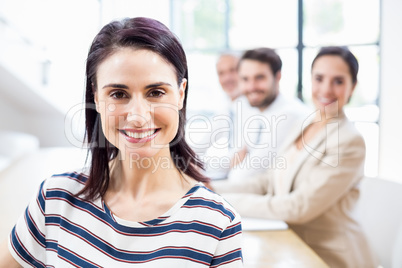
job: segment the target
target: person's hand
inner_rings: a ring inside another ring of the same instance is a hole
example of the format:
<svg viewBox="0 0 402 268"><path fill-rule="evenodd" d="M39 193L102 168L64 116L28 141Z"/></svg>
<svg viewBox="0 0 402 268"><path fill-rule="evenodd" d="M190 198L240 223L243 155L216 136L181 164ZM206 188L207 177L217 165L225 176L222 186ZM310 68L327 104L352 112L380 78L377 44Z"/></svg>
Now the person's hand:
<svg viewBox="0 0 402 268"><path fill-rule="evenodd" d="M248 152L248 150L246 146L244 146L237 152L236 152L231 160L231 168L232 168L236 166L242 162L246 156Z"/></svg>

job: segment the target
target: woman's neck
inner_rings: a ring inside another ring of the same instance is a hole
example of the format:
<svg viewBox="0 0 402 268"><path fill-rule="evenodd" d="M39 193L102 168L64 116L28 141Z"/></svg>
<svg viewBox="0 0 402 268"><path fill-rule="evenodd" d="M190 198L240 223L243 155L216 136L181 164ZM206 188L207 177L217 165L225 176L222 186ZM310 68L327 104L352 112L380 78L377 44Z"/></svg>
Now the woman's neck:
<svg viewBox="0 0 402 268"><path fill-rule="evenodd" d="M149 158L134 159L129 157L122 159L118 155L111 165L111 182L109 188L110 191L124 193L130 195L135 198L140 198L150 193L154 193L162 189L165 190L172 190L182 187L187 188L186 186L193 180L188 178L178 170L170 154L165 156L156 156Z"/></svg>
<svg viewBox="0 0 402 268"><path fill-rule="evenodd" d="M128 158L123 160L118 156L111 164L111 178L109 186L104 198L107 205L114 215L122 219L133 221L144 221L156 218L166 212L192 188L196 183L196 181L179 171L176 167L171 157L154 157L150 159L151 167L141 166L141 161L139 163ZM142 160L144 166L145 160Z"/></svg>
<svg viewBox="0 0 402 268"><path fill-rule="evenodd" d="M343 109L338 110L337 107L333 107L329 106L322 109L320 109L316 112L315 117L313 121L314 123L318 123L324 125L328 123L330 121L336 118L338 118L344 115L344 113Z"/></svg>

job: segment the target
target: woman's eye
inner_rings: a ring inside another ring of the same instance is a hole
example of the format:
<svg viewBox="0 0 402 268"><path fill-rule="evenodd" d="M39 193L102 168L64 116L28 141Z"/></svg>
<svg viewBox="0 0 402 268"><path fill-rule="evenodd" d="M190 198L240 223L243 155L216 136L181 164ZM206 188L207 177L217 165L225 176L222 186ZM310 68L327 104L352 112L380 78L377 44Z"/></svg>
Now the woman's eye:
<svg viewBox="0 0 402 268"><path fill-rule="evenodd" d="M335 84L340 85L344 84L343 83L343 80L339 79L336 79L335 82Z"/></svg>
<svg viewBox="0 0 402 268"><path fill-rule="evenodd" d="M120 91L115 91L117 92L113 92L110 96L115 99L121 99L126 97L126 94L124 92Z"/></svg>
<svg viewBox="0 0 402 268"><path fill-rule="evenodd" d="M165 94L165 92L161 90L154 90L150 92L149 95L151 97L160 97Z"/></svg>

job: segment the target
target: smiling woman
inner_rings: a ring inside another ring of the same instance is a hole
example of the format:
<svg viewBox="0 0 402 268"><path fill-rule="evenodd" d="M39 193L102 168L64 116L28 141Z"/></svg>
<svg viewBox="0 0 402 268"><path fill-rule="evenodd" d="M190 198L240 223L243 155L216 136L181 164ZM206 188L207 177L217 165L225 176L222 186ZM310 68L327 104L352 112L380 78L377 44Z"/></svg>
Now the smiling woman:
<svg viewBox="0 0 402 268"><path fill-rule="evenodd" d="M184 126L188 77L186 57L180 43L169 29L158 21L146 18L133 18L109 23L96 35L89 52L87 61L86 110L86 125L87 141L90 147L90 169L68 172L53 176L42 182L38 193L12 231L8 244L9 251L1 250L0 267L14 267L30 265L37 267L65 267L69 265L80 267L242 267L241 240L241 224L239 215L223 198L207 189L202 183L209 180L200 173L201 164L184 140Z"/></svg>
<svg viewBox="0 0 402 268"><path fill-rule="evenodd" d="M145 49L136 50L129 48L122 48L101 63L98 69L97 89L95 93L95 101L97 109L101 117L103 131L108 141L112 143L121 153L127 157L134 155L138 157L157 157L170 158L169 142L176 136L179 120L179 109L182 109L187 81L185 78L178 84L173 66L167 64L163 58L155 53Z"/></svg>

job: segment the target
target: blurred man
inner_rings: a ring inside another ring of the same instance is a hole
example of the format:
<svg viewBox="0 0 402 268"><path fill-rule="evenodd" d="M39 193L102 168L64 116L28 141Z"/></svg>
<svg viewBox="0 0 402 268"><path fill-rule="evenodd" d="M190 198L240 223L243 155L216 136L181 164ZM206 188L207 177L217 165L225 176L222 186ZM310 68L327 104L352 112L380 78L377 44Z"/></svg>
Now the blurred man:
<svg viewBox="0 0 402 268"><path fill-rule="evenodd" d="M218 107L223 111L211 118L210 122L212 131L208 137L210 146L202 158L206 164L206 174L214 179L227 177L231 167L230 162L235 152L239 151L240 147L236 147L236 140L241 139L241 123L242 119L246 114L250 114L253 110L248 103L247 99L243 96L238 86L238 69L239 56L232 52L226 52L219 55L216 64L216 69L219 82L227 97L227 101L222 103L222 107Z"/></svg>
<svg viewBox="0 0 402 268"><path fill-rule="evenodd" d="M297 99L288 99L280 93L279 86L282 74L281 75L282 62L279 56L273 49L267 48L259 48L246 51L241 58L238 65L239 87L240 91L245 95L250 105L258 109L259 113L247 118L243 118L243 123L242 144L236 146L242 148L232 159L232 169L228 176L231 180L244 179L250 175L260 172L264 169L271 168L277 165L282 165L284 160L277 155L278 150L284 142L290 131L300 131L301 124L307 118L309 111L305 105Z"/></svg>
<svg viewBox="0 0 402 268"><path fill-rule="evenodd" d="M216 69L220 85L229 98L233 101L239 97L241 93L238 87L238 79L237 66L239 61L239 57L233 53L224 53L219 56L216 65Z"/></svg>

